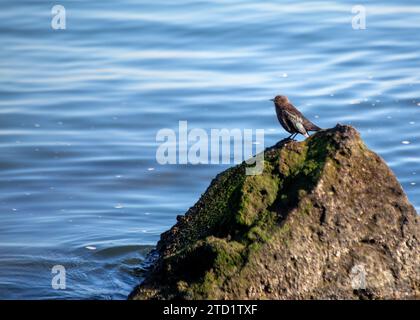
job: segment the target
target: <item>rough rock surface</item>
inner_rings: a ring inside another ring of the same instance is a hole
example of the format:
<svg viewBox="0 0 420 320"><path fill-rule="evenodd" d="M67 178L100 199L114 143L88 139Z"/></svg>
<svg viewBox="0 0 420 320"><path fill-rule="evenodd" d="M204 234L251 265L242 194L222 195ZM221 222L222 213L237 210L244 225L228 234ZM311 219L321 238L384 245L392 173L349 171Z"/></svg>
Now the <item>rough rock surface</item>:
<svg viewBox="0 0 420 320"><path fill-rule="evenodd" d="M335 128L319 132L302 142L281 142L265 151L264 173L256 176L245 176L245 163L229 169L217 176L197 203L183 216L179 216L176 225L162 235L157 248L158 258L143 282L129 297L133 299L394 299L420 298L420 254L419 250L420 228L419 218L394 175L381 158L365 146L356 130L348 126L337 125Z"/></svg>

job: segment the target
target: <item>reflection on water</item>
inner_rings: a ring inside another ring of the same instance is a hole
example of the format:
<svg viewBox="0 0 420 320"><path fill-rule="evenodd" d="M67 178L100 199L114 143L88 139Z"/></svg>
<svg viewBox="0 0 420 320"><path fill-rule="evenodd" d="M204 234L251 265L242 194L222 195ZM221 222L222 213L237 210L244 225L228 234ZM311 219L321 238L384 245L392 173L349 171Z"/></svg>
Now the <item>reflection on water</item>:
<svg viewBox="0 0 420 320"><path fill-rule="evenodd" d="M190 128L266 128L265 144L271 145L287 135L278 125L270 99L277 93L286 94L311 119L322 127L333 127L337 122L351 124L360 131L368 146L380 154L394 170L413 204L420 209L420 160L419 147L420 101L419 6L412 1L370 1L368 5L367 30L351 29L351 8L355 1L264 1L154 1L60 1L67 9L67 30L51 30L51 3L47 1L19 1L3 0L0 6L0 149L0 298L124 298L142 276L135 270L162 233L175 222L175 216L184 212L194 203L213 177L227 166L159 166L155 159L155 133L162 128L177 128L179 120L187 120ZM51 266L63 264L68 270L67 291L51 290Z"/></svg>

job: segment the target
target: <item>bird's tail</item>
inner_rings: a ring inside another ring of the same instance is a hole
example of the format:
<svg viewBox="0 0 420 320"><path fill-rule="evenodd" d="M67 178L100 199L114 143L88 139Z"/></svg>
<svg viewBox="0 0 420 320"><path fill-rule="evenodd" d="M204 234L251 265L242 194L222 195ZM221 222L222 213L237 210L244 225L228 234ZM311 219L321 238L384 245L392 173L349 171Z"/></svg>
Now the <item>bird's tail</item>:
<svg viewBox="0 0 420 320"><path fill-rule="evenodd" d="M318 131L322 130L321 128L309 121L308 120L306 124L305 122L305 129L308 131Z"/></svg>

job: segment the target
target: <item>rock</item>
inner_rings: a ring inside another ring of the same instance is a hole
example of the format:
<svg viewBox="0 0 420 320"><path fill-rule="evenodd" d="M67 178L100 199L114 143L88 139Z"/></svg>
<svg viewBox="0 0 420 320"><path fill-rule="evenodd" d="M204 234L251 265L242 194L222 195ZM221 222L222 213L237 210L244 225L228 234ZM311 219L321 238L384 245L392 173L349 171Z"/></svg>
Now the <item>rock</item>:
<svg viewBox="0 0 420 320"><path fill-rule="evenodd" d="M420 255L419 249L420 229L419 218L394 175L381 158L365 146L356 130L349 126L338 125L334 128L319 132L302 142L281 142L265 150L263 175L245 176L245 163L220 173L199 200L170 230L162 234L157 249L158 258L142 282L129 297L133 299L394 299L418 298L420 294Z"/></svg>

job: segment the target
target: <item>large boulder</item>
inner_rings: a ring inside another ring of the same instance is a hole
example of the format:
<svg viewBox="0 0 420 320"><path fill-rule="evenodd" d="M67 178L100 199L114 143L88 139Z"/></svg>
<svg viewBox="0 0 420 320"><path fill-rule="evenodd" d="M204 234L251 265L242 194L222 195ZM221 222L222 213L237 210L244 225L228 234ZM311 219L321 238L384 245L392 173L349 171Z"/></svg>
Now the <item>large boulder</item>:
<svg viewBox="0 0 420 320"><path fill-rule="evenodd" d="M283 141L264 151L264 170L261 175L245 176L245 163L227 170L218 175L196 204L183 216L178 216L176 225L162 235L156 250L158 257L142 282L129 297L133 299L394 299L418 298L420 294L420 254L419 249L420 229L419 218L394 175L382 159L366 147L356 130L349 126L338 125L334 128L319 132L302 142Z"/></svg>

